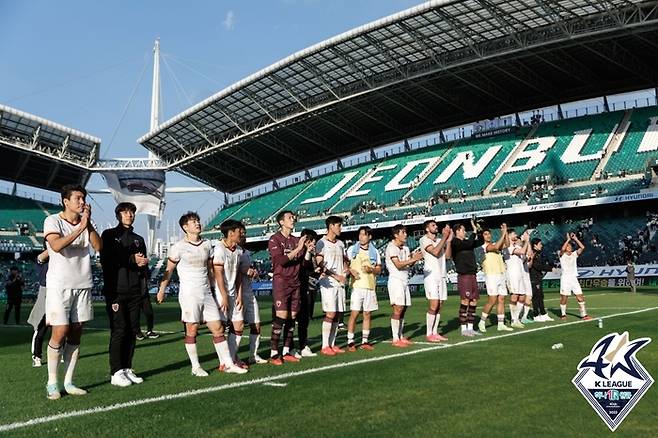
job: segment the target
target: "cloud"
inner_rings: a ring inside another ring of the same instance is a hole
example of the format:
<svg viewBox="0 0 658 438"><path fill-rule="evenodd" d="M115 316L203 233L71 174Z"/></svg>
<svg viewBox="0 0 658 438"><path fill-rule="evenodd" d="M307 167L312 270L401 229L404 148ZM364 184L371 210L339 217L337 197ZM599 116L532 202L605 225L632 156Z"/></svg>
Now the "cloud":
<svg viewBox="0 0 658 438"><path fill-rule="evenodd" d="M233 10L229 10L226 15L224 21L223 19L222 24L225 28L225 29L230 31L234 29L235 23L235 14Z"/></svg>

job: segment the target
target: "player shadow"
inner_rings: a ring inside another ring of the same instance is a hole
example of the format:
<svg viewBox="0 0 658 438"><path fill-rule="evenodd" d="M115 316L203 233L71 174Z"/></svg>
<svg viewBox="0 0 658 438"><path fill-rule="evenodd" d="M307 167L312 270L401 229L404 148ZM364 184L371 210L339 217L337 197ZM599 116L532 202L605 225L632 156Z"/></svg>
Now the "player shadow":
<svg viewBox="0 0 658 438"><path fill-rule="evenodd" d="M150 347L158 346L175 342L182 341L185 337L181 334L168 334L166 335L162 335L156 340L150 340L136 341L136 350L139 350ZM85 358L98 356L110 354L108 350L103 350L103 351L93 353L85 354L81 354L79 358ZM108 348L109 350L109 335L108 337Z"/></svg>

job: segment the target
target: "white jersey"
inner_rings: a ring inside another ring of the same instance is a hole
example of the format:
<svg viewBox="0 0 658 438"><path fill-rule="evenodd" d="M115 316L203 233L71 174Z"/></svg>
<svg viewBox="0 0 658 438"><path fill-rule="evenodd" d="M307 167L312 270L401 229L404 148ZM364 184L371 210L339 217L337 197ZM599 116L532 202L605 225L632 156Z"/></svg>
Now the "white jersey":
<svg viewBox="0 0 658 438"><path fill-rule="evenodd" d="M323 256L324 267L328 270L339 275L344 275L345 265L345 256L346 256L344 244L341 240L337 240L334 242L327 240L325 236L316 243L316 254ZM341 286L343 285L332 277L328 277L330 283L334 286Z"/></svg>
<svg viewBox="0 0 658 438"><path fill-rule="evenodd" d="M441 239L432 240L426 235L421 238L419 242L424 261L424 273L426 277L445 278L446 276L446 269L445 248L442 250L441 255L437 257L425 250L429 246L437 247L441 241Z"/></svg>
<svg viewBox="0 0 658 438"><path fill-rule="evenodd" d="M85 230L69 245L57 252L52 249L49 243L46 243L49 256L49 267L46 277L47 287L56 287L62 289L87 289L93 287L91 270L90 241L89 231ZM75 233L80 225L71 224L58 213L47 217L44 221L44 238L51 234L55 234L65 237Z"/></svg>
<svg viewBox="0 0 658 438"><path fill-rule="evenodd" d="M222 240L216 246L214 250L213 264L223 266L224 270L224 283L227 289L227 294L230 296L235 296L237 292L236 284L239 273L240 262L243 251L241 247L237 246L232 250L227 247Z"/></svg>
<svg viewBox="0 0 658 438"><path fill-rule="evenodd" d="M561 271L561 277L577 278L578 276L577 261L578 255L576 251L575 251L568 255L564 252L560 257Z"/></svg>
<svg viewBox="0 0 658 438"><path fill-rule="evenodd" d="M522 249L517 243L507 248L503 252L503 258L505 262L506 266L507 274L511 276L521 275L525 272L527 272L527 264L524 263L525 259L524 255L520 256L512 253L516 249Z"/></svg>
<svg viewBox="0 0 658 438"><path fill-rule="evenodd" d="M172 246L169 251L168 258L173 262L177 263L177 270L180 281L180 290L179 295L203 297L205 294L210 293L210 285L208 277L208 262L212 257L212 246L208 240L201 240L195 243L190 242L183 239Z"/></svg>
<svg viewBox="0 0 658 438"><path fill-rule="evenodd" d="M243 250L240 259L239 270L242 277L243 302L246 302L245 296L253 294L252 287L252 280L247 274L251 266L251 252L247 250Z"/></svg>
<svg viewBox="0 0 658 438"><path fill-rule="evenodd" d="M401 270L396 267L392 260L393 257L397 257L401 261L405 261L410 259L410 249L405 245L401 248L396 245L392 240L386 247L385 256L386 266L389 273L389 278L398 280L408 284L408 273L409 267L406 267Z"/></svg>

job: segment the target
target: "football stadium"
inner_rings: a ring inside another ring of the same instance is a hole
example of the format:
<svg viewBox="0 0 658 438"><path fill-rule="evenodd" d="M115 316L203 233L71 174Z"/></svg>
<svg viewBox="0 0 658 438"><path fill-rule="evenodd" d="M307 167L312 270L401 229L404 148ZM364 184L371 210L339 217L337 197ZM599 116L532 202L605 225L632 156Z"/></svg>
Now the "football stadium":
<svg viewBox="0 0 658 438"><path fill-rule="evenodd" d="M380 18L292 54L199 101L166 121L152 115L150 130L138 139L148 160L107 159L102 139L0 102L0 179L15 185L13 192L0 194L0 276L4 323L1 327L0 434L11 436L168 436L188 434L218 436L603 436L614 432L643 438L658 435L658 392L651 386L658 373L657 319L658 302L658 2L627 0L434 0ZM225 202L209 217L194 216L170 203L181 230L164 237L157 224L166 207L165 176L176 171L223 195ZM91 176L102 173L117 205L115 212L122 235L91 221L84 198ZM132 229L135 214L149 215L147 234L138 237ZM52 199L19 195L16 184L52 193ZM159 87L159 41L154 56L154 91Z"/></svg>

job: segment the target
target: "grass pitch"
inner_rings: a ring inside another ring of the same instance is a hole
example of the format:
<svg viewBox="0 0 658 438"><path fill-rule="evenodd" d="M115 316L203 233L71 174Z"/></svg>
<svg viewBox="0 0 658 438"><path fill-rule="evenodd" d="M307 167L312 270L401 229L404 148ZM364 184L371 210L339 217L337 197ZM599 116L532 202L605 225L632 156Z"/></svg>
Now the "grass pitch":
<svg viewBox="0 0 658 438"><path fill-rule="evenodd" d="M146 383L125 388L110 386L107 347L110 337L103 305L96 306L96 317L84 334L75 382L90 391L85 397L66 396L57 402L45 399L46 366L32 369L29 350L31 327L0 326L0 432L9 436L33 436L58 433L68 436L165 436L180 435L241 436L503 436L599 436L611 433L571 383L578 364L600 337L610 332L628 331L632 339L645 336L655 338L658 315L658 294L648 290L635 294L590 289L586 293L588 309L595 321L579 322L575 299L569 299L569 322L537 323L501 336L493 325L484 337L463 339L458 332L457 313L458 297L450 296L442 313L442 330L450 339L445 345L424 344L426 299L419 297L407 313L405 331L417 344L404 350L391 347L388 302L380 296L380 310L374 315L371 339L377 343L375 351L305 359L299 364L253 366L248 374L239 376L213 372L205 379L192 377L184 348L177 303L171 302L156 307L156 329L165 332L159 339L139 341L133 366ZM653 386L616 431L618 435L644 437L656 435L658 390ZM209 372L217 366L217 358L206 330L197 340L201 363ZM639 352L638 358L653 377L658 379L658 339ZM264 325L260 356L267 357L271 301L259 298ZM319 350L320 308L309 330L314 351ZM559 311L559 296L556 292L546 294L546 304L552 317ZM604 329L598 329L596 317L616 316L603 319ZM553 351L550 345L560 342L566 347ZM345 332L339 332L339 343L345 344ZM240 355L246 356L246 335ZM646 309L652 310L625 315L618 315ZM360 324L356 336L360 340Z"/></svg>

